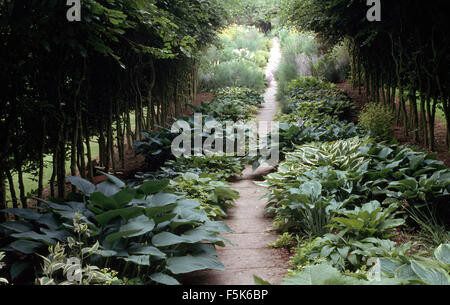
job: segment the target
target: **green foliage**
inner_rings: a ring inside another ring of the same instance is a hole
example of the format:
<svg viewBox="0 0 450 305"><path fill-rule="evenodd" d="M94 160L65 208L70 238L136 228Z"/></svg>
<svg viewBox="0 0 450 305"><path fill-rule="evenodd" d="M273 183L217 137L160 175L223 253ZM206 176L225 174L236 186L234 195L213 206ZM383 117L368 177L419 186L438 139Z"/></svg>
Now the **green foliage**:
<svg viewBox="0 0 450 305"><path fill-rule="evenodd" d="M220 34L221 42L221 47L214 46L207 50L206 55L202 58L201 67L199 75L199 84L200 90L208 91L226 87L246 87L262 91L265 87L265 74L263 69L269 60L271 43L270 39L266 38L254 28L237 26L231 26Z"/></svg>
<svg viewBox="0 0 450 305"><path fill-rule="evenodd" d="M8 210L7 212L21 216L25 221L1 224L5 230L2 245L13 257L17 253L27 256L29 261L34 258L33 252L45 257L47 247L68 241L72 248L82 245L96 245L92 255L84 261L88 265L108 267L113 266L119 278L135 278L136 272L143 283L176 283L174 275L211 268L218 270L223 269L223 265L218 261L214 245L224 245L225 240L217 234L231 231L224 223L210 221L205 212L199 209L200 203L175 194L161 192L167 188L169 181L147 181L138 186L128 185L116 178L108 175L108 180L94 186L78 177L76 185L83 185L80 201L60 202L43 201L45 213L41 214L28 209ZM80 228L72 222L76 217L90 233L85 235L83 239L72 239L80 234ZM222 197L225 191L216 196L218 202ZM49 264L55 264L51 259Z"/></svg>
<svg viewBox="0 0 450 305"><path fill-rule="evenodd" d="M225 88L218 91L217 92L213 101L209 103L203 103L200 107L196 108L197 112L214 118L222 122L232 121L230 122L247 121L253 119L258 111L258 106L264 101L258 92L248 88L238 87L234 87L232 88Z"/></svg>
<svg viewBox="0 0 450 305"><path fill-rule="evenodd" d="M269 244L268 246L274 248L285 248L289 249L292 245L292 243L294 239L293 235L287 232L285 232L274 242Z"/></svg>
<svg viewBox="0 0 450 305"><path fill-rule="evenodd" d="M289 83L302 75L310 75L310 66L313 61L318 55L318 47L313 36L308 33L300 33L282 29L279 34L282 52L282 59L275 76L278 83L278 90L277 97L279 101L284 102L285 95L290 91L289 87Z"/></svg>
<svg viewBox="0 0 450 305"><path fill-rule="evenodd" d="M231 189L226 182L221 181L213 174L197 174L189 172L180 175L177 179L171 180L169 186L172 191L189 199L197 200L200 204L199 209L206 212L208 218L213 219L222 217L226 217L226 210L232 207L235 199L239 198L239 193L236 191Z"/></svg>
<svg viewBox="0 0 450 305"><path fill-rule="evenodd" d="M106 268L101 270L96 266L86 265L82 263L90 256L95 254L99 247L98 241L91 247L85 247L83 242L69 236L65 244L56 243L54 246L49 246L47 257L41 256L43 260L42 271L42 277L36 278L35 285L106 285L117 284L120 280L116 277L117 272ZM89 237L90 233L87 224L80 224L80 215L76 215L74 219L74 232L78 233L78 239ZM74 260L72 264L68 259L77 259L79 263ZM69 275L73 275L73 279L69 279Z"/></svg>
<svg viewBox="0 0 450 305"><path fill-rule="evenodd" d="M334 83L340 83L345 81L350 71L350 61L346 45L342 44L336 46L331 52L326 54L319 58L317 63L311 62L311 74L326 81Z"/></svg>
<svg viewBox="0 0 450 305"><path fill-rule="evenodd" d="M341 273L339 270L327 263L323 263L316 265L306 267L302 272L288 278L285 278L282 285L398 285L405 284L405 282L400 280L385 278L374 281L370 281L363 275L349 273L349 275Z"/></svg>
<svg viewBox="0 0 450 305"><path fill-rule="evenodd" d="M430 258L426 258L417 256L409 257L401 256L397 258L381 258L380 261L381 269L387 276L414 284L439 285L450 285L450 244L441 244L434 252L434 257Z"/></svg>
<svg viewBox="0 0 450 305"><path fill-rule="evenodd" d="M11 194L12 206L18 206L18 196L26 207L26 193L33 190L23 188L22 174L31 174L38 182L39 194L47 184L53 189L57 181L58 197L65 198L66 159L70 159L70 173L93 177L92 159L99 157L99 166L108 169L118 162L114 155L114 147L118 148L119 158L123 160L126 141L128 145L140 137L141 131L154 130L157 124L164 125L170 117L169 109L175 109L176 115L183 111L185 106L195 98L194 82L198 67L197 60L202 50L217 39L216 31L224 27L227 15L221 0L173 0L169 2L160 0L81 0L81 22L68 22L66 1L25 1L9 0L0 2L0 12L1 54L7 54L0 59L1 66L5 67L0 74L3 95L0 100L1 173L0 178L2 186L9 175L17 178L8 183L11 190L18 189L20 194ZM49 184L38 173L46 170L49 159L53 164L55 176ZM98 141L98 157L91 146L92 140ZM6 208L3 193L0 202L0 209ZM135 115L134 127L131 122L133 110Z"/></svg>
<svg viewBox="0 0 450 305"><path fill-rule="evenodd" d="M412 2L405 0L387 2L382 4L382 21L390 20L387 22L371 22L366 18L369 7L365 1L328 0L287 0L282 2L280 14L281 23L299 30L315 32L323 46L332 46L344 42L348 43L352 66L352 79L356 85L364 83L368 97L378 103L380 90L398 91L400 95L400 103L396 103L395 96L382 96L383 101L398 110L397 119L401 118L406 130L424 138L431 151L435 148L435 139L434 130L435 120L434 115L427 115L423 108L419 117L426 118L425 126L420 126L418 119L419 114L417 110L420 107L416 96L419 95L421 102L428 109L439 104L446 114L447 124L450 125L450 105L448 98L450 90L449 81L449 75L445 67L449 67L450 59L446 51L449 41L445 32L436 30L447 26L447 16L442 13L447 3L441 0L430 3L418 1ZM411 116L405 110L406 102L411 106ZM404 91L413 89L407 96Z"/></svg>
<svg viewBox="0 0 450 305"><path fill-rule="evenodd" d="M230 11L230 16L231 18L230 23L233 23L247 25L259 25L265 22L270 22L276 15L276 9L278 6L279 0L227 0L227 6Z"/></svg>
<svg viewBox="0 0 450 305"><path fill-rule="evenodd" d="M393 128L394 122L394 115L391 108L388 106L374 103L370 103L365 105L360 115L359 121L359 125L369 131L372 137L380 141L391 141L394 137L394 132Z"/></svg>
<svg viewBox="0 0 450 305"><path fill-rule="evenodd" d="M232 178L236 175L240 176L245 168L245 166L242 158L239 158L227 156L213 156L209 157L203 156L191 156L187 157L182 157L172 160L167 161L164 165L163 170L177 175L189 172L199 174L205 173L210 174L220 180L228 180Z"/></svg>
<svg viewBox="0 0 450 305"><path fill-rule="evenodd" d="M285 101L283 109L286 114L277 113L275 119L280 122L279 141L280 150L282 154L280 159L284 159L286 153L294 151L295 145L301 145L312 142L333 141L340 139L346 139L356 137L362 137L368 134L365 131L351 123L343 120L352 116L354 106L345 93L341 90L336 89L335 85L323 81L314 77L304 77L291 81L288 86L290 97ZM252 160L256 166L264 162L264 158L257 157Z"/></svg>
<svg viewBox="0 0 450 305"><path fill-rule="evenodd" d="M450 241L450 233L442 223L442 222L438 220L437 213L435 208L428 205L416 206L412 205L407 207L407 211L410 217L419 228L419 237L423 240L428 244L429 243L434 246L437 246L443 243Z"/></svg>
<svg viewBox="0 0 450 305"><path fill-rule="evenodd" d="M4 266L4 265L2 261L5 256L4 252L0 252L0 271ZM0 284L8 284L8 281L4 278L0 278Z"/></svg>
<svg viewBox="0 0 450 305"><path fill-rule="evenodd" d="M142 132L143 138L139 141L135 141L133 144L136 153L142 155L146 160L147 164L150 168L155 170L162 166L167 159L171 159L172 155L171 146L174 139L176 138L177 134L171 133L170 129L160 127L158 131L148 132Z"/></svg>
<svg viewBox="0 0 450 305"><path fill-rule="evenodd" d="M387 208L383 208L378 201L372 201L362 205L362 207L356 207L351 210L342 209L338 211L336 216L331 219L328 226L334 231L338 231L349 230L349 232L354 238L358 240L370 237L385 239L392 237L391 230L404 224L404 220L395 217L401 213L398 211L399 205L397 202L391 203Z"/></svg>

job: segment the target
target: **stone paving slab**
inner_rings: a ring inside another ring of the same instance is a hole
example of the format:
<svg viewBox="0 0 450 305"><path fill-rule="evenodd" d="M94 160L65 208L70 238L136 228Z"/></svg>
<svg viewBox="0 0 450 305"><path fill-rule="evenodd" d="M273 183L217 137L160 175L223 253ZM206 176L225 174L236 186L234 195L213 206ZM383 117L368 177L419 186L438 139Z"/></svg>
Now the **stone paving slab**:
<svg viewBox="0 0 450 305"><path fill-rule="evenodd" d="M279 236L273 232L272 221L265 217L265 207L268 200L260 198L267 192L264 188L253 183L274 170L265 163L255 172L248 166L241 177L230 186L240 193L240 197L236 202L235 207L228 211L229 218L223 221L235 232L230 234L224 234L224 237L237 244L237 246L227 245L223 248L217 248L219 260L225 265L225 271L216 271L208 270L186 275L182 282L189 285L254 285L253 275L256 275L274 284L280 284L285 275L288 268L289 253L285 250L268 248L268 244L274 242ZM279 64L281 57L279 41L275 39L274 46L271 51L271 57L266 70L267 79L271 82L264 96L265 102L257 116L258 122L271 121L278 108L275 97L277 90L277 85L273 76Z"/></svg>

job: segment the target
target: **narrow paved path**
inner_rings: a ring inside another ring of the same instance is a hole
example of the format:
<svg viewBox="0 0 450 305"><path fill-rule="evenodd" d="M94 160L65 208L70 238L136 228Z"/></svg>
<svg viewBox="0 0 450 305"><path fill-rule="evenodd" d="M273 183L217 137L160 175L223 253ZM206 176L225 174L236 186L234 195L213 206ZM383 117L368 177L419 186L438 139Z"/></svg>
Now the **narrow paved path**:
<svg viewBox="0 0 450 305"><path fill-rule="evenodd" d="M219 258L225 265L225 271L203 271L195 274L187 280L187 284L214 285L254 285L253 275L256 275L275 284L279 284L283 278L288 267L288 253L284 250L271 249L266 246L275 241L279 236L272 231L272 221L265 217L265 207L268 201L259 199L265 194L265 189L255 184L255 180L268 173L272 169L268 165L264 165L254 172L248 166L239 180L230 186L241 194L235 208L229 210L229 217L225 222L235 232L223 236L238 245L236 246L228 245L224 248L218 248ZM274 45L271 51L271 57L266 70L267 78L270 84L264 96L265 100L263 107L257 117L259 121L271 121L278 108L278 104L275 97L277 90L277 85L274 76L281 59L280 46L278 40L274 38Z"/></svg>

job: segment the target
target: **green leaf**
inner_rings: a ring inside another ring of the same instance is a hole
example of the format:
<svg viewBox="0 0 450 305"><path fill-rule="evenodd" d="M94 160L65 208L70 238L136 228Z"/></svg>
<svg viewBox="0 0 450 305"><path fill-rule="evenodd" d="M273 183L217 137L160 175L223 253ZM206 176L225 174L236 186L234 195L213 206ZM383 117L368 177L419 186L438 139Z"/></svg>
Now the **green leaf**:
<svg viewBox="0 0 450 305"><path fill-rule="evenodd" d="M0 210L0 212L4 212L12 214L21 218L27 219L30 220L35 220L39 219L42 215L42 214L36 212L30 209L16 208L8 208L10 209Z"/></svg>
<svg viewBox="0 0 450 305"><path fill-rule="evenodd" d="M120 216L121 217L125 220L131 219L143 214L145 211L145 209L140 207L127 207L129 208L118 209L109 211L96 216L97 221L102 225L106 225L113 219Z"/></svg>
<svg viewBox="0 0 450 305"><path fill-rule="evenodd" d="M94 192L96 188L95 185L88 181L79 177L75 176L67 176L66 179L67 180L73 185L77 187L77 189L87 196L91 196L89 195Z"/></svg>
<svg viewBox="0 0 450 305"><path fill-rule="evenodd" d="M105 210L117 209L116 202L113 198L105 196L102 192L96 192L90 195L90 202L95 205Z"/></svg>
<svg viewBox="0 0 450 305"><path fill-rule="evenodd" d="M154 273L150 275L150 279L155 282L165 285L181 285L175 278L166 274L162 273Z"/></svg>
<svg viewBox="0 0 450 305"><path fill-rule="evenodd" d="M157 247L161 247L173 245L183 243L190 243L190 240L174 234L169 232L162 232L160 233L155 235L152 239L152 244Z"/></svg>
<svg viewBox="0 0 450 305"><path fill-rule="evenodd" d="M381 258L379 259L380 263L380 266L382 271L387 273L391 275L392 276L397 272L395 271L403 265L401 262L390 258Z"/></svg>
<svg viewBox="0 0 450 305"><path fill-rule="evenodd" d="M282 285L322 285L326 283L326 281L333 277L340 277L341 275L339 271L335 268L326 263L321 264L313 266L306 267L304 271L290 278L283 279Z"/></svg>
<svg viewBox="0 0 450 305"><path fill-rule="evenodd" d="M131 254L146 255L155 256L155 257L163 259L166 258L166 254L155 247L149 246L142 246L136 245L126 250Z"/></svg>
<svg viewBox="0 0 450 305"><path fill-rule="evenodd" d="M181 274L188 273L201 270L209 269L222 271L226 268L215 256L207 255L202 254L194 256L189 255L180 257L172 257L167 260L167 269L174 274Z"/></svg>
<svg viewBox="0 0 450 305"><path fill-rule="evenodd" d="M266 281L255 275L253 276L255 285L273 285L270 282Z"/></svg>
<svg viewBox="0 0 450 305"><path fill-rule="evenodd" d="M450 244L441 244L434 252L435 257L443 264L448 265L450 265Z"/></svg>
<svg viewBox="0 0 450 305"><path fill-rule="evenodd" d="M16 250L25 254L32 254L38 250L40 248L44 246L44 244L43 243L27 240L17 240L10 244L10 247Z"/></svg>
<svg viewBox="0 0 450 305"><path fill-rule="evenodd" d="M422 281L428 284L435 285L450 285L450 277L444 269L435 267L430 267L423 264L415 261L411 261L411 265L412 269Z"/></svg>
<svg viewBox="0 0 450 305"><path fill-rule="evenodd" d="M45 234L40 234L33 231L28 231L30 232L17 233L11 234L12 237L24 239L30 239L36 241L41 241L49 245L57 244L56 243L56 241L52 238L49 236Z"/></svg>
<svg viewBox="0 0 450 305"><path fill-rule="evenodd" d="M16 279L19 275L31 265L29 262L15 262L11 265L10 272L10 273L12 280Z"/></svg>
<svg viewBox="0 0 450 305"><path fill-rule="evenodd" d="M179 197L173 194L159 193L154 195L153 195L150 200L150 204L153 206L158 207L164 206L175 203L177 200L178 198Z"/></svg>
<svg viewBox="0 0 450 305"><path fill-rule="evenodd" d="M141 192L146 195L157 193L161 191L169 185L170 180L166 179L164 180L157 180L144 182L138 189Z"/></svg>
<svg viewBox="0 0 450 305"><path fill-rule="evenodd" d="M356 219L351 219L340 217L336 217L332 219L332 221L337 222L341 224L347 228L358 230L358 231L362 229L364 225L364 222Z"/></svg>
<svg viewBox="0 0 450 305"><path fill-rule="evenodd" d="M9 230L20 233L23 232L31 231L33 228L34 227L30 224L24 221L8 221L1 224L0 225L2 227Z"/></svg>
<svg viewBox="0 0 450 305"><path fill-rule="evenodd" d="M121 208L130 202L135 196L135 190L131 189L123 189L115 194L111 197L115 202L116 208Z"/></svg>
<svg viewBox="0 0 450 305"><path fill-rule="evenodd" d="M142 215L136 218L130 219L126 225L121 226L120 231L138 231L137 233L130 235L129 236L129 237L133 237L142 235L152 231L155 226L155 222L151 219L144 215Z"/></svg>
<svg viewBox="0 0 450 305"><path fill-rule="evenodd" d="M406 280L412 280L417 279L417 275L416 274L412 268L410 264L405 264L397 269L395 272L395 277L399 279Z"/></svg>
<svg viewBox="0 0 450 305"><path fill-rule="evenodd" d="M125 187L125 183L116 177L114 176L101 171L99 171L99 172L107 177L109 181L116 185L120 188L121 188Z"/></svg>
<svg viewBox="0 0 450 305"><path fill-rule="evenodd" d="M150 266L150 260L148 255L141 255L137 256L131 256L120 258L127 262L131 262L138 265L149 266Z"/></svg>

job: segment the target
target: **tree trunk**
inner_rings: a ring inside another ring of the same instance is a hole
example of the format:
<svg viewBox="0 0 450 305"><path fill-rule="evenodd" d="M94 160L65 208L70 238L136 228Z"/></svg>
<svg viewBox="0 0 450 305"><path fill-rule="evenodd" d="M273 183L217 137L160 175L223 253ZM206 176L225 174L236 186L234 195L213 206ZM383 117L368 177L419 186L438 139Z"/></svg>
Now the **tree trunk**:
<svg viewBox="0 0 450 305"><path fill-rule="evenodd" d="M0 171L0 209L2 209L2 210L7 208L6 199L6 191L5 176L3 171L1 169ZM6 214L4 213L0 213L0 222L2 222L6 220Z"/></svg>
<svg viewBox="0 0 450 305"><path fill-rule="evenodd" d="M7 178L12 202L13 206L13 208L17 208L19 207L17 197L15 190L15 186L13 178L10 171L6 171L3 173L5 173Z"/></svg>

